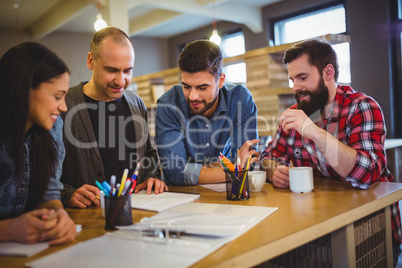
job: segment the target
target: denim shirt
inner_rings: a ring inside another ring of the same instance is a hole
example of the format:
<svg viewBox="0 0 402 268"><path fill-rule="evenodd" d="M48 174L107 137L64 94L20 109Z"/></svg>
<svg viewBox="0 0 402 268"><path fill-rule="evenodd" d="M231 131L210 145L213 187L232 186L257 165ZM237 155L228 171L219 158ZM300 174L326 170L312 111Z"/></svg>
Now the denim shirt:
<svg viewBox="0 0 402 268"><path fill-rule="evenodd" d="M15 217L24 213L27 201L28 191L30 180L30 162L32 139L32 135L27 137L25 144L26 154L24 158L22 167L23 171L21 175L21 182L18 186L13 176L14 166L4 147L0 145L0 218L3 219ZM42 201L43 202L56 199L60 200L60 192L63 188L63 184L60 182L60 178L62 171L62 165L65 155L65 151L62 139L62 135L63 121L59 116L50 132L55 142L58 159L56 165L55 174L50 179L48 188Z"/></svg>
<svg viewBox="0 0 402 268"><path fill-rule="evenodd" d="M226 84L219 91L219 102L216 110L211 118L192 113L184 96L181 84L174 86L158 99L156 111L156 141L164 177L167 183L175 185L194 185L198 184L199 175L203 164L218 162L221 153L233 161L237 153L237 148L241 147L245 141L258 138L257 127L257 109L249 90L241 85Z"/></svg>

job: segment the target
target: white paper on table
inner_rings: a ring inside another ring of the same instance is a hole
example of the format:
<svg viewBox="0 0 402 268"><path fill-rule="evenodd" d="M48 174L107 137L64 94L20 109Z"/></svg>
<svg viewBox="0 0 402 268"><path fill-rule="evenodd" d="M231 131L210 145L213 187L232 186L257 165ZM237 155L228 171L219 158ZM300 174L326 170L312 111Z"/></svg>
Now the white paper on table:
<svg viewBox="0 0 402 268"><path fill-rule="evenodd" d="M108 268L113 267L117 264L121 267L132 267L133 265L138 268L145 267L149 268L156 267L173 268L188 267L212 253L227 243L240 236L277 210L277 207L264 207L233 205L228 205L197 203L189 203L161 213L149 218L151 220L165 217L169 219L175 212L187 216L186 222L196 218L191 215L214 215L218 218L221 216L231 216L229 217L221 217L221 219L237 218L239 223L231 235L221 237L215 236L183 235L179 238L162 239L158 238L146 239L143 237L131 238L129 234L134 232L126 229L126 228L83 242L34 261L28 264L30 267L53 268L87 267ZM248 218L249 222L243 227L244 218Z"/></svg>
<svg viewBox="0 0 402 268"><path fill-rule="evenodd" d="M4 243L0 243L0 255L19 256L25 257L29 257L34 255L48 248L49 246L47 242L32 244L26 244L15 242L6 242Z"/></svg>
<svg viewBox="0 0 402 268"><path fill-rule="evenodd" d="M226 184L224 183L218 183L214 184L203 184L198 186L201 186L208 189L218 192L225 192L226 190Z"/></svg>

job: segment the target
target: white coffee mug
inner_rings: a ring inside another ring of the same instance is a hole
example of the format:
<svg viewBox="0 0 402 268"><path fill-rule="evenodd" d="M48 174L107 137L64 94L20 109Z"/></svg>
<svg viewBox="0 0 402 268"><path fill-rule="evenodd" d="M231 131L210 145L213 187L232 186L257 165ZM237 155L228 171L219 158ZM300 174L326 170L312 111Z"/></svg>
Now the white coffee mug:
<svg viewBox="0 0 402 268"><path fill-rule="evenodd" d="M249 187L251 192L257 192L261 191L265 183L266 179L266 172L264 171L249 171L248 174Z"/></svg>
<svg viewBox="0 0 402 268"><path fill-rule="evenodd" d="M311 167L293 167L289 169L289 177L290 189L292 192L299 193L303 193L310 192L314 189L313 172Z"/></svg>

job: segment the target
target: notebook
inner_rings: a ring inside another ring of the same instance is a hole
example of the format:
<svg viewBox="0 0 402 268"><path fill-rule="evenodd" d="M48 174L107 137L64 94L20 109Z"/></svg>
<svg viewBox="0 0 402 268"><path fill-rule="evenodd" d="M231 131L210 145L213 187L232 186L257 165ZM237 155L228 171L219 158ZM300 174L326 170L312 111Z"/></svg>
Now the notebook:
<svg viewBox="0 0 402 268"><path fill-rule="evenodd" d="M143 190L136 194L131 194L131 204L132 208L137 209L153 211L159 212L167 210L193 201L200 198L200 193L192 193L170 192L164 192L157 195L153 193L149 195Z"/></svg>

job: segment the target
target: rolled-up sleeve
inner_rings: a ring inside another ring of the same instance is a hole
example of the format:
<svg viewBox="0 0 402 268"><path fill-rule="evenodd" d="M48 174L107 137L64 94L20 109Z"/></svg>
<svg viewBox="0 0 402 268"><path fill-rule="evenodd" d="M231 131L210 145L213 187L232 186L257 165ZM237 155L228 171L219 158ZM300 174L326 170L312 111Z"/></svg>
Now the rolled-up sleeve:
<svg viewBox="0 0 402 268"><path fill-rule="evenodd" d="M349 124L346 129L346 131L350 131L349 142L349 146L357 151L356 162L352 170L344 180L348 181L355 187L363 189L367 189L374 183L379 180L388 180L383 176L387 176L386 159L384 144L386 133L385 123L382 111L378 104L373 99L368 99L358 103L355 108Z"/></svg>

